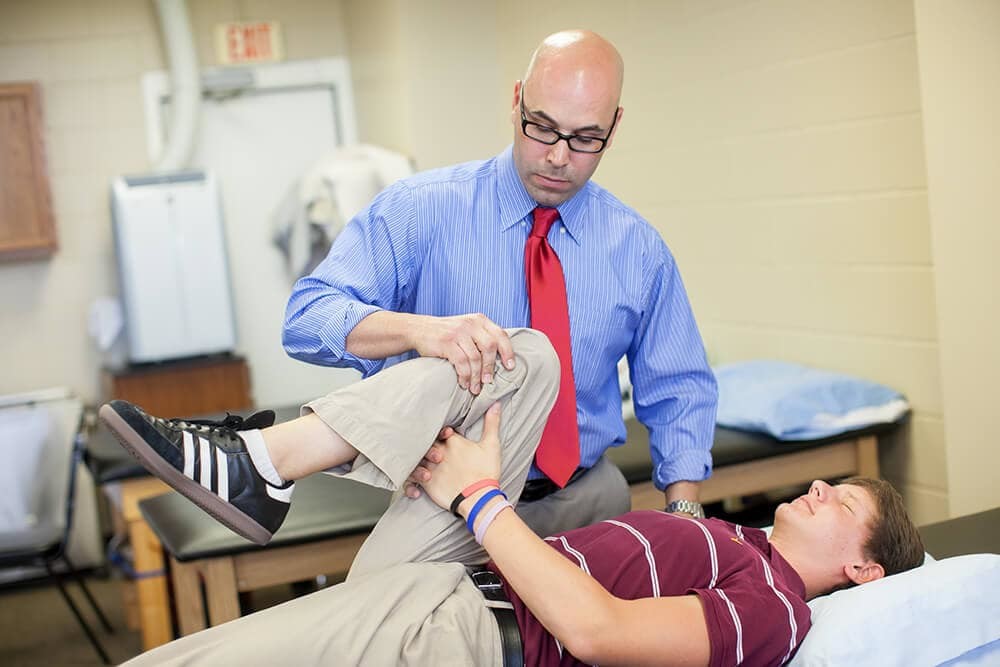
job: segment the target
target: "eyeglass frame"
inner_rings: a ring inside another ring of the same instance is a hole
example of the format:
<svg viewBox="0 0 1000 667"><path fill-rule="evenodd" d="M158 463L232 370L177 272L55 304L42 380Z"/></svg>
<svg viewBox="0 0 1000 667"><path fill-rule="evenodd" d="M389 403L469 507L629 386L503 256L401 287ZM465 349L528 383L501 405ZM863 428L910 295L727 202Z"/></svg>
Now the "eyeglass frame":
<svg viewBox="0 0 1000 667"><path fill-rule="evenodd" d="M522 133L525 137L545 145L554 146L561 140L565 140L570 151L585 154L600 154L605 150L615 128L619 115L620 107L616 107L614 118L606 137L598 137L575 134L564 134L555 128L532 121L527 119L525 112L522 90L519 96L519 103L521 118ZM527 133L526 129L529 124L554 133L557 137L553 141L547 142L532 136ZM575 149L570 142L571 139L582 138L600 142L600 148L595 151L590 151Z"/></svg>

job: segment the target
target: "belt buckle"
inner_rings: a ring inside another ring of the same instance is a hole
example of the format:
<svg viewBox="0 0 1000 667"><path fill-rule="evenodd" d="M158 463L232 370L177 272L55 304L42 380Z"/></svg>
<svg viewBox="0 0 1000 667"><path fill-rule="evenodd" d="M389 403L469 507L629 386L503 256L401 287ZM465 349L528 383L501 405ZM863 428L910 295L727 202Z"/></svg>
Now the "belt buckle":
<svg viewBox="0 0 1000 667"><path fill-rule="evenodd" d="M475 584L481 591L498 592L502 593L502 581L496 573L488 569L472 571L470 576Z"/></svg>
<svg viewBox="0 0 1000 667"><path fill-rule="evenodd" d="M507 598L503 588L502 581L496 573L488 569L486 570L476 570L469 573L470 578L483 595L486 607L495 610L500 609L513 610L513 605Z"/></svg>

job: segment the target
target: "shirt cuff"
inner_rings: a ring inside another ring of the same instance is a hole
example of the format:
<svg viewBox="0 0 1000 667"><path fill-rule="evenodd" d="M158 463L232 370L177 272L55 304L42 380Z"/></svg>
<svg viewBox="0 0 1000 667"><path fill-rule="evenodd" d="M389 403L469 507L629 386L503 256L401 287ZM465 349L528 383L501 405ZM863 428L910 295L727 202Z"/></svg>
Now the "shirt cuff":
<svg viewBox="0 0 1000 667"><path fill-rule="evenodd" d="M674 453L669 459L662 462L654 469L653 480L655 487L661 490L673 483L679 481L687 481L698 482L703 481L711 475L712 469L712 460L710 451L698 449L689 449Z"/></svg>
<svg viewBox="0 0 1000 667"><path fill-rule="evenodd" d="M365 377L379 370L385 361L360 358L346 351L346 339L355 326L363 319L372 313L384 310L380 307L358 302L348 303L343 311L341 318L334 317L321 328L318 335L325 345L330 351L334 359L334 363L343 362L361 371Z"/></svg>

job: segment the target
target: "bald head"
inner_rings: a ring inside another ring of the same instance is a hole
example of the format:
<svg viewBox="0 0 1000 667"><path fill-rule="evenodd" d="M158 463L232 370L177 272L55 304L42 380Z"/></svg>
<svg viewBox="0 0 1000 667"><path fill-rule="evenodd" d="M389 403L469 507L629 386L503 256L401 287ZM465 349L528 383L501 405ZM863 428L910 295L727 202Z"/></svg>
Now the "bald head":
<svg viewBox="0 0 1000 667"><path fill-rule="evenodd" d="M602 92L616 108L620 99L624 70L623 60L614 45L598 34L587 30L566 30L547 36L533 53L524 77L524 86L531 88L536 84L548 87L557 85L561 88L588 89Z"/></svg>
<svg viewBox="0 0 1000 667"><path fill-rule="evenodd" d="M581 190L594 173L620 124L623 111L619 105L623 76L623 63L620 55L612 44L595 33L583 30L570 30L556 33L546 38L533 53L523 80L515 83L511 109L511 121L514 129L513 158L520 178L528 194L541 206L559 206ZM578 150L598 143L597 151Z"/></svg>

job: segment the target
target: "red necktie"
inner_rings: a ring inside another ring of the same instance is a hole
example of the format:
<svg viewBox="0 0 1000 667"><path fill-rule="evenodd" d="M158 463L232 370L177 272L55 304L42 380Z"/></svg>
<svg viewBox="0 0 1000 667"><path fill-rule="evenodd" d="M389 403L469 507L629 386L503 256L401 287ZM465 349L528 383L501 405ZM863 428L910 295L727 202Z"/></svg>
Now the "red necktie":
<svg viewBox="0 0 1000 667"><path fill-rule="evenodd" d="M547 421L535 457L536 466L559 487L564 487L580 463L579 438L570 336L570 326L565 281L560 261L546 238L553 223L559 216L557 209L538 207L533 210L534 224L525 248L525 267L531 326L547 335L557 353L561 366L560 387L556 401Z"/></svg>

